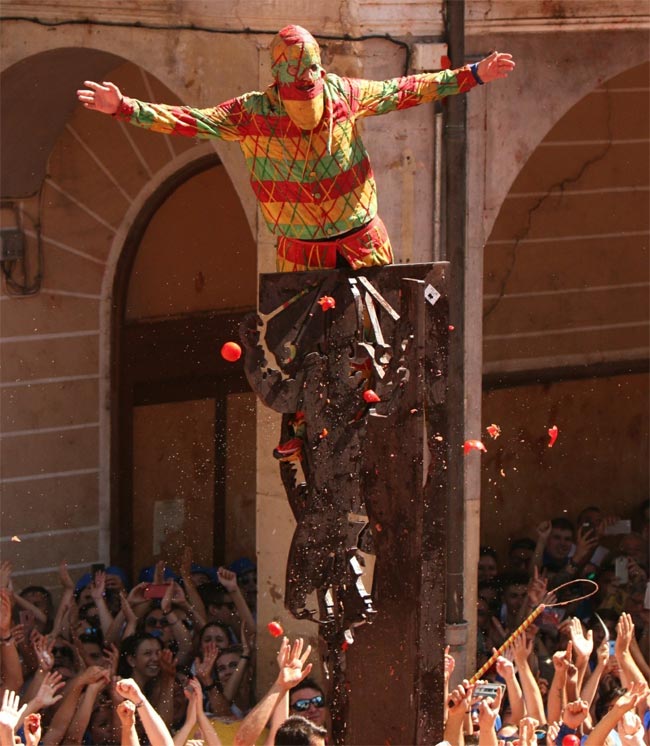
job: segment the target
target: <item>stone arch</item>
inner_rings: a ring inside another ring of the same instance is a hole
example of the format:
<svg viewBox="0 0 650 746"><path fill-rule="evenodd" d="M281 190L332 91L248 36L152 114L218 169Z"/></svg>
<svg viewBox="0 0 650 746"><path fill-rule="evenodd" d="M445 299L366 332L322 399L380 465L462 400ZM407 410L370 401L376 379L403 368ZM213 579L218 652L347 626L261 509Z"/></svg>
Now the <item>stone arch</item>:
<svg viewBox="0 0 650 746"><path fill-rule="evenodd" d="M49 530L51 555L67 556L72 571L109 558L109 459L110 429L107 390L110 343L109 315L115 266L125 239L139 211L160 185L180 170L222 147L156 136L87 111L76 103L74 92L83 76L112 79L145 98L180 104L179 96L143 69L119 56L94 49L71 47L47 49L47 44L35 54L22 58L13 50L2 76L3 114L3 155L13 158L7 173L38 177L2 191L31 219L26 223L27 252L35 257L41 245L45 268L41 292L18 300L3 298L3 336L13 362L3 391L15 414L4 453L13 463L6 488L8 514L28 517L37 504L50 504L49 518L34 523L34 530ZM248 230L255 235L256 213L244 166L237 149L225 144L223 163L245 211ZM55 578L54 561L25 551L25 571L40 576L46 585ZM17 107L12 99L22 88L35 94L24 98L25 106ZM72 529L81 537L71 551L65 538ZM24 86L33 79L41 81L41 95ZM26 148L38 151L32 160L20 156Z"/></svg>
<svg viewBox="0 0 650 746"><path fill-rule="evenodd" d="M516 177L494 223L484 254L483 424L503 418L514 431L494 445L484 462L482 481L484 526L500 524L503 535L520 536L542 519L568 511L570 519L586 504L598 504L607 512L629 514L647 492L648 324L650 207L649 202L650 63L643 62L598 83L553 124ZM546 428L557 423L565 443L548 451ZM526 498L530 511L525 517L507 508L517 496ZM491 545L504 544L500 536L484 536Z"/></svg>

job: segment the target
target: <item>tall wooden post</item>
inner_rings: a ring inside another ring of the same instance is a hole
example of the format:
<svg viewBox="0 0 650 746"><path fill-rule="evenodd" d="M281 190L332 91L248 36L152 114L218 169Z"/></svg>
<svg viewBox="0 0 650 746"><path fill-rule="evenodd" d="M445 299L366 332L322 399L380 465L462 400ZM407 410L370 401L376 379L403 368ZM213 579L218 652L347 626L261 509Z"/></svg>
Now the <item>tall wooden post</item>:
<svg viewBox="0 0 650 746"><path fill-rule="evenodd" d="M448 264L392 265L354 272L346 270L261 276L259 319L249 321L242 338L248 348L246 366L250 383L266 404L286 413L285 424L299 408L305 485L297 485L292 465L282 464L283 481L298 524L289 557L285 603L292 612L305 617L304 596L315 589L319 599L320 633L327 648L334 738L338 744L430 744L442 738L446 559L445 509L448 489L448 440L447 402L449 319ZM363 594L352 566L371 547L376 557L372 597ZM370 370L370 381L354 372L362 352L368 353L366 371ZM370 382L381 400L371 405L364 397ZM321 295L331 296L336 303L324 312L317 302Z"/></svg>

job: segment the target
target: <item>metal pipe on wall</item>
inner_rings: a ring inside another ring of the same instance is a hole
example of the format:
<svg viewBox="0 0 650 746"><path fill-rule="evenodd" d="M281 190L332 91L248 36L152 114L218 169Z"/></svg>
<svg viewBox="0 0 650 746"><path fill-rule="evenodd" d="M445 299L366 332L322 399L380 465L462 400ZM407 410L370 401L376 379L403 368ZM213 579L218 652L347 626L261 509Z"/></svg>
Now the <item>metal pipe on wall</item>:
<svg viewBox="0 0 650 746"><path fill-rule="evenodd" d="M464 437L465 375L464 348L465 324L466 215L467 211L467 149L466 96L460 95L447 98L444 109L444 239L445 259L450 262L450 320L454 328L449 358L450 379L448 393L451 420L448 465L450 472L450 488L447 492L446 519L448 541L447 556L446 614L448 641L456 650L458 657L463 658L467 632L467 625L463 615L465 504L465 476L462 446ZM445 0L445 21L449 55L453 67L463 66L465 59L464 18L465 0Z"/></svg>

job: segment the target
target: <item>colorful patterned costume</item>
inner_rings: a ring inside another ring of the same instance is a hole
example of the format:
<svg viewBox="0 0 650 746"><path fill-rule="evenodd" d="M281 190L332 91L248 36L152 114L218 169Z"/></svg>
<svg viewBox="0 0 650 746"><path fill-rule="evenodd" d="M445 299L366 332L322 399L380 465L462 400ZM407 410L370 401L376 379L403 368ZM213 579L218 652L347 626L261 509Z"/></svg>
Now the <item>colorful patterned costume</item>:
<svg viewBox="0 0 650 746"><path fill-rule="evenodd" d="M250 173L250 182L269 230L278 237L277 271L296 271L336 267L339 254L353 268L389 264L394 259L385 227L377 215L376 186L368 155L356 126L357 120L409 108L450 95L467 92L479 82L473 65L457 70L413 75L384 81L352 79L329 74L323 76L324 113L318 125L310 130L302 130L292 121L283 103L286 99L281 76L264 92L251 92L208 109L161 105L123 98L115 117L152 131L204 139L213 138L239 142Z"/></svg>

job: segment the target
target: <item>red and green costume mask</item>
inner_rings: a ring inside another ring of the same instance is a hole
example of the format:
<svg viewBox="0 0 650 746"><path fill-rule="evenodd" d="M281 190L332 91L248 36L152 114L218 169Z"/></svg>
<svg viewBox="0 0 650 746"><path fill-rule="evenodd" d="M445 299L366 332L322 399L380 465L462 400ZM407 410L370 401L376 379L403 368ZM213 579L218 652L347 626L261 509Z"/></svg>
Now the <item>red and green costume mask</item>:
<svg viewBox="0 0 650 746"><path fill-rule="evenodd" d="M291 25L282 29L276 36L271 45L272 71L279 95L289 116L296 125L304 130L311 130L319 124L324 110L324 78L325 72L321 64L320 48L313 36L305 29L299 26Z"/></svg>

